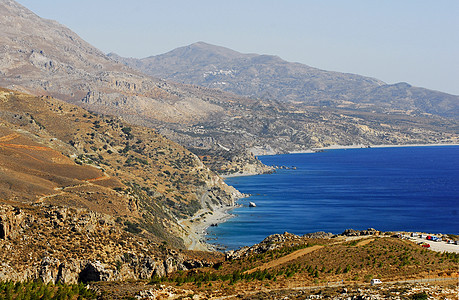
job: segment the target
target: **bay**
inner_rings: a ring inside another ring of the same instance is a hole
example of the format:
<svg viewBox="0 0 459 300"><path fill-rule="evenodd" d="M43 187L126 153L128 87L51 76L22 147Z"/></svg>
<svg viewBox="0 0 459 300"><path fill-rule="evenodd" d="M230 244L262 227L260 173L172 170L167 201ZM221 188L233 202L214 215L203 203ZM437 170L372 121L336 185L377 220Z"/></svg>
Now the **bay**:
<svg viewBox="0 0 459 300"><path fill-rule="evenodd" d="M239 200L242 206L230 212L236 216L217 227L211 227L208 231L209 242L233 249L258 243L267 236L276 233L289 232L300 235L311 232L324 231L338 234L349 228L360 230L372 227L382 231L408 231L459 234L459 146L368 148L363 149L329 150L317 153L292 154L258 157L262 162L268 165L296 167L296 169L281 169L272 174L227 178L226 182L244 193L251 194L250 198ZM249 207L249 201L255 202L257 207Z"/></svg>

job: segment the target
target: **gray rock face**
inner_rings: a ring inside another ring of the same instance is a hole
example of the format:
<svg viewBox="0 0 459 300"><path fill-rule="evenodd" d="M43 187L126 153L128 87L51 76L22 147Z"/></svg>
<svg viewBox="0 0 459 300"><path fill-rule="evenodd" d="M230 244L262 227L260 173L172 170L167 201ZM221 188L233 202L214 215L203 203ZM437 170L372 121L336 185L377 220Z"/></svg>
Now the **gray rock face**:
<svg viewBox="0 0 459 300"><path fill-rule="evenodd" d="M360 230L362 231L351 229L347 229L340 235L347 236L356 236L375 235L380 235L381 233L381 232L373 228L369 228L366 230Z"/></svg>
<svg viewBox="0 0 459 300"><path fill-rule="evenodd" d="M111 281L115 279L114 276L114 271L101 264L100 262L96 260L97 261L88 262L84 267L79 274L79 278L78 278L80 282L87 283L93 281Z"/></svg>
<svg viewBox="0 0 459 300"><path fill-rule="evenodd" d="M240 259L238 258L246 257L252 254L258 254L263 253L277 249L281 247L286 242L297 241L301 240L301 237L290 233L286 232L283 234L277 234L271 235L267 237L261 242L250 247L244 247L238 250L234 251L233 250L226 252L226 259L229 260Z"/></svg>
<svg viewBox="0 0 459 300"><path fill-rule="evenodd" d="M305 234L304 237L309 238L317 238L315 239L324 238L330 238L334 236L335 235L329 232L328 233L321 231L322 232L317 232Z"/></svg>
<svg viewBox="0 0 459 300"><path fill-rule="evenodd" d="M28 222L30 224L33 219L32 217L26 215L22 212L20 208L8 206L0 206L0 239L13 239L17 237L20 231L20 229L26 227Z"/></svg>
<svg viewBox="0 0 459 300"><path fill-rule="evenodd" d="M159 120L202 118L221 109L200 99L198 95L194 95L171 84L141 74L110 59L100 51L83 40L72 31L56 22L40 18L26 8L13 1L8 0L0 2L0 71L2 75L0 79L0 86L40 95L50 95L97 110L102 110L114 114L130 114L135 113L147 117L154 113Z"/></svg>
<svg viewBox="0 0 459 300"><path fill-rule="evenodd" d="M111 216L93 212L86 210L52 206L19 208L8 205L0 205L0 222L2 230L2 237L0 241L0 281L12 280L21 281L40 278L44 283L71 283L97 281L106 281L148 279L156 275L162 277L178 270L187 270L204 266L211 266L210 263L189 258L179 251L167 249L159 249L157 244L138 236L134 237L119 228Z"/></svg>

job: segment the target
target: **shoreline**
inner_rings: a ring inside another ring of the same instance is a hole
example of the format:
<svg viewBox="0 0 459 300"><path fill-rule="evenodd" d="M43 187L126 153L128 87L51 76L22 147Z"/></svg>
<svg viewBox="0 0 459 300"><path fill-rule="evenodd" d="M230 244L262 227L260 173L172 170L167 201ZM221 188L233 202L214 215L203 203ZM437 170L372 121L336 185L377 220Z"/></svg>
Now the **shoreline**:
<svg viewBox="0 0 459 300"><path fill-rule="evenodd" d="M248 173L244 172L242 173L238 173L223 175L218 175L223 179L238 177L253 176L259 175L261 175L264 173Z"/></svg>
<svg viewBox="0 0 459 300"><path fill-rule="evenodd" d="M459 146L459 144L455 143L437 143L435 144L403 144L391 145L385 144L375 145L353 144L355 145L332 145L325 147L312 148L307 150L301 151L292 151L287 154L295 154L312 153L316 153L317 151L328 150L337 150L356 149L360 149L383 148L389 148L412 147L423 147L454 146ZM276 155L278 154L273 154Z"/></svg>
<svg viewBox="0 0 459 300"><path fill-rule="evenodd" d="M189 219L180 220L179 223L182 227L187 226L189 234L184 238L187 249L191 250L212 251L217 251L217 246L209 243L207 239L208 234L207 229L215 224L218 225L227 221L236 216L228 212L243 205L237 203L240 199L248 197L250 195L243 195L245 196L236 200L235 205L231 206L223 206L213 207L213 212L209 209L202 209ZM459 146L459 144L417 144L395 145L369 145L358 144L354 145L349 145L345 146L341 145L333 145L326 147L318 148L314 148L304 151L296 151L290 152L287 154L315 153L322 150L344 150L349 149L382 148L415 147L444 146ZM264 174L262 173L245 172L241 173L224 175L218 175L224 180L228 178L252 176Z"/></svg>
<svg viewBox="0 0 459 300"><path fill-rule="evenodd" d="M232 206L225 206L213 207L213 212L209 209L202 209L196 213L193 217L186 219L180 220L179 223L183 228L187 227L189 234L183 239L188 250L207 251L213 251L217 250L215 245L208 243L206 238L208 234L207 231L209 227L223 223L236 216L228 212L241 206L237 204Z"/></svg>

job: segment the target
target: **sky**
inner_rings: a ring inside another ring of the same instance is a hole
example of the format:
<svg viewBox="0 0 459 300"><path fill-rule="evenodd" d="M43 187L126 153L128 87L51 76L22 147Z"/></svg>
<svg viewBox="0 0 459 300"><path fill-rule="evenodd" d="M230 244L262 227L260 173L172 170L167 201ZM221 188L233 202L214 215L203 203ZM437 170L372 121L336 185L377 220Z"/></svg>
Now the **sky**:
<svg viewBox="0 0 459 300"><path fill-rule="evenodd" d="M105 53L114 52L122 56L141 58L159 54L200 41L230 48L239 52L276 55L288 61L297 62L325 70L353 73L377 78L387 83L406 82L413 85L459 95L459 0L253 0L161 0L16 0L42 17L55 20L71 29L84 39Z"/></svg>

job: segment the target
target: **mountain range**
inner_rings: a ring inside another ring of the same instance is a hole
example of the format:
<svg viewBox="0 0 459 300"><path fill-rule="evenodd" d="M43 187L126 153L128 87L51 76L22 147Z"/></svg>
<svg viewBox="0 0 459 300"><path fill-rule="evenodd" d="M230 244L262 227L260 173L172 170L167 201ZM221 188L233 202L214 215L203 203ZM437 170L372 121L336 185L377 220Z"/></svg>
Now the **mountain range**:
<svg viewBox="0 0 459 300"><path fill-rule="evenodd" d="M315 82L322 88L309 90L310 99L320 99L306 102L282 99L277 92L263 98L241 96L218 89L172 82L147 75L114 60L83 40L70 30L54 21L43 19L12 0L3 0L0 4L0 73L0 86L37 95L49 95L99 113L120 116L129 122L154 128L167 137L201 155L218 155L212 166L213 170L223 173L230 173L244 168L243 164L252 160L246 149L256 153L279 153L304 150L336 144L385 144L446 143L455 141L457 132L457 120L429 113L421 108L413 108L410 103L420 102L411 96L402 102L397 94L415 94L413 88L403 84L388 86L377 80L360 76L323 71L297 64L291 64L271 56L245 55L223 48L200 43L173 51L165 56L171 58L160 65L183 71L184 64L172 63L180 57L179 61L194 61L197 69L202 68L203 62L210 61L217 67L203 72L222 70L223 74L208 74L207 78L232 77L224 74L230 67L217 66L218 61L240 61L242 71L249 63L253 64L240 77L232 75L236 80L245 81L261 90L269 90L262 79L271 73L273 86L281 81L276 70L284 68L287 75L290 69L317 75ZM334 98L338 91L350 95L356 91L363 94L377 87L391 92L381 92L384 105L349 100L350 96ZM457 97L439 93L443 97L434 105L445 115L455 114L448 102L457 103ZM292 95L294 89L293 80L288 86ZM346 87L354 81L354 90ZM304 77L295 75L299 83ZM445 109L440 109L441 103L445 103ZM328 90L335 91L325 97ZM243 162L235 167L235 161ZM267 65L271 71L264 71ZM401 103L393 106L385 104Z"/></svg>
<svg viewBox="0 0 459 300"><path fill-rule="evenodd" d="M243 54L230 49L200 42L187 46L178 48L167 53L142 59L124 58L112 53L108 56L131 67L150 75L181 83L192 84L213 88L217 88L244 96L266 99L273 99L283 102L292 102L313 105L347 108L369 111L395 112L399 110L409 110L455 118L459 117L459 96L452 95L422 88L412 86L406 83L387 84L379 80L354 74L325 71L302 64L288 62L276 56L269 55Z"/></svg>

